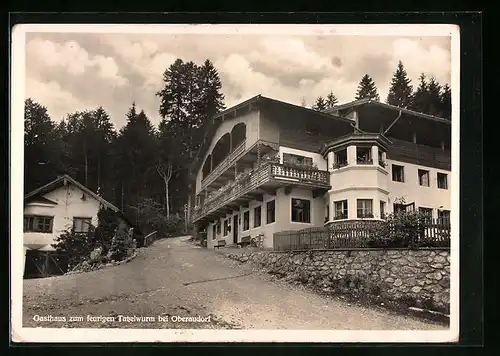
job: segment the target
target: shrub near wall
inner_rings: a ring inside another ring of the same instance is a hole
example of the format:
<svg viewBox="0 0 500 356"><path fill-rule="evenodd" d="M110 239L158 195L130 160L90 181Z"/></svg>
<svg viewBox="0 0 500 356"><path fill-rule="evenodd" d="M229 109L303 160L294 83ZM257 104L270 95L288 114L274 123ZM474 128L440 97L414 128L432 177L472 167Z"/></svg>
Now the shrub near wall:
<svg viewBox="0 0 500 356"><path fill-rule="evenodd" d="M449 314L450 274L449 251L442 249L424 249L420 250L396 249L383 250L379 249L364 249L362 250L334 251L314 251L281 253L275 252L259 252L229 253L228 256L241 262L253 262L265 268L270 273L279 275L289 281L296 281L320 290L329 294L344 294L359 297L369 297L379 301L394 302L403 307L413 306Z"/></svg>

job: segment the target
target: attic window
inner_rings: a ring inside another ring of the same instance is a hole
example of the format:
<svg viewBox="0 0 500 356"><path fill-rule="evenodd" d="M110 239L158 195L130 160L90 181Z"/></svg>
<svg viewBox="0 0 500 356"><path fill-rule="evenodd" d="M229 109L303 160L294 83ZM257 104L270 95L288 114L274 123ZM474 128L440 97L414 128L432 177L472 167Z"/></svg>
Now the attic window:
<svg viewBox="0 0 500 356"><path fill-rule="evenodd" d="M86 197L85 193L83 193L81 199L85 201L86 199Z"/></svg>

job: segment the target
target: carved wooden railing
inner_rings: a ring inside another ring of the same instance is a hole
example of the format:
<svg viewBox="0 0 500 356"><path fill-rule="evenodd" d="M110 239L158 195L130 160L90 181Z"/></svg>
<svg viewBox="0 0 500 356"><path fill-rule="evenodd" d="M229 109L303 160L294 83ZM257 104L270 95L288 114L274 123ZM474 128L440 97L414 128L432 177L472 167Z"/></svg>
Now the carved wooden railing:
<svg viewBox="0 0 500 356"><path fill-rule="evenodd" d="M225 171L234 164L234 162L242 156L245 152L246 140L243 140L234 150L230 152L228 156L224 158L222 162L215 167L201 182L201 189L203 190Z"/></svg>
<svg viewBox="0 0 500 356"><path fill-rule="evenodd" d="M193 222L208 214L224 206L234 200L248 193L273 179L290 181L314 187L329 187L329 172L315 169L309 169L299 168L272 162L266 162L260 167L250 172L248 176L239 181L229 183L224 190L220 190L214 197L208 197L202 205L194 208L193 215Z"/></svg>

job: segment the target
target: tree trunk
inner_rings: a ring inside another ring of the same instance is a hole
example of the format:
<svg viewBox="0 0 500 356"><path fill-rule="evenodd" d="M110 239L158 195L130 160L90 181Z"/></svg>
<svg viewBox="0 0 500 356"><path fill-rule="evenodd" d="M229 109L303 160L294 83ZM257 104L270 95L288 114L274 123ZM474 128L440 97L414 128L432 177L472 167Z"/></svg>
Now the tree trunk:
<svg viewBox="0 0 500 356"><path fill-rule="evenodd" d="M166 213L168 219L170 215L169 197L169 181L165 180L165 189L166 207Z"/></svg>
<svg viewBox="0 0 500 356"><path fill-rule="evenodd" d="M84 178L85 186L88 187L88 164L87 149L86 140L84 140L84 174L85 174Z"/></svg>
<svg viewBox="0 0 500 356"><path fill-rule="evenodd" d="M124 186L123 181L122 179L121 186L121 209L123 213L124 205Z"/></svg>
<svg viewBox="0 0 500 356"><path fill-rule="evenodd" d="M97 175L97 190L98 190L101 195L100 189L101 171L101 155L99 152L98 156L98 160Z"/></svg>

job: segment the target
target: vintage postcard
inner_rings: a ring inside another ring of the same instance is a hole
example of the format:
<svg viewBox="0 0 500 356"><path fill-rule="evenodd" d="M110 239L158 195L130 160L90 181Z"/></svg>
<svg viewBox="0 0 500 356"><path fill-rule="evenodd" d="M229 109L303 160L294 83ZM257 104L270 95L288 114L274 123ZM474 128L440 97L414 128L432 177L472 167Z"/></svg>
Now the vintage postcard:
<svg viewBox="0 0 500 356"><path fill-rule="evenodd" d="M452 342L458 341L459 299L459 28L449 25L41 25L16 25L12 31L11 114L11 338L18 342Z"/></svg>

